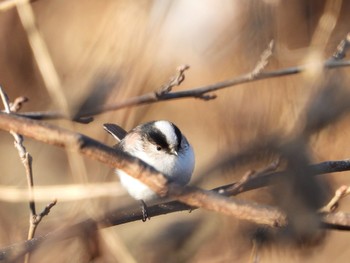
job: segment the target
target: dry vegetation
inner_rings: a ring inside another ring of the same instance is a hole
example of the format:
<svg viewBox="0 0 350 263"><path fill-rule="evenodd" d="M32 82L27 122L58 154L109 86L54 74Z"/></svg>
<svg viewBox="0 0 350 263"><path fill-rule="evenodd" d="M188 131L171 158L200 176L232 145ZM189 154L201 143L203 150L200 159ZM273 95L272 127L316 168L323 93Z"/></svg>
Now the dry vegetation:
<svg viewBox="0 0 350 263"><path fill-rule="evenodd" d="M346 53L349 46L350 2L338 0L283 1L279 0L218 1L212 0L160 1L94 0L46 0L28 1L2 0L0 4L0 83L10 102L25 96L29 101L16 100L15 105L8 104L3 93L4 111L0 113L0 213L0 262L176 262L347 262L350 255L348 247L350 242L349 183L348 139L349 117L349 63ZM129 129L142 122L156 119L167 119L177 124L192 144L196 154L196 166L190 187L182 188L166 181L162 175L138 162L116 153L99 141L111 146L114 142L102 129L102 123L113 122ZM150 207L151 220L143 223L139 207L120 187L110 167L119 167L127 170L161 194L167 193L178 201ZM203 191L218 187L214 192Z"/></svg>

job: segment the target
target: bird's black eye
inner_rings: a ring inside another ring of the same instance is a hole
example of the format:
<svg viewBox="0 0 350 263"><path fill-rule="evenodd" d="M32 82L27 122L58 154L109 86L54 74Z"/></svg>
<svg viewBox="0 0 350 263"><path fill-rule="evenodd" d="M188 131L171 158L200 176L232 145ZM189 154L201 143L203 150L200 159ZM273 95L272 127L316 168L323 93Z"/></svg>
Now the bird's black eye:
<svg viewBox="0 0 350 263"><path fill-rule="evenodd" d="M161 151L162 149L162 147L158 145L157 145L156 149L158 150L156 151Z"/></svg>

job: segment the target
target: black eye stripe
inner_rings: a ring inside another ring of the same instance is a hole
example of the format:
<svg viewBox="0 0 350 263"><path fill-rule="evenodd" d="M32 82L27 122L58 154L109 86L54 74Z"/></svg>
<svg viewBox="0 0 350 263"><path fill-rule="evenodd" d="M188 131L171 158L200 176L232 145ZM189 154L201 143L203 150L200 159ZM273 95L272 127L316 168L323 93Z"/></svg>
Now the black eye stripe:
<svg viewBox="0 0 350 263"><path fill-rule="evenodd" d="M148 140L154 144L158 145L163 149L167 151L170 150L170 146L164 133L163 133L154 126L154 122L150 122L142 125L141 130L141 131ZM181 132L178 128L177 126L170 122L174 130L177 141L177 142L176 149L179 149L182 141L182 137L183 137Z"/></svg>
<svg viewBox="0 0 350 263"><path fill-rule="evenodd" d="M144 124L141 129L142 133L144 133L146 138L151 142L159 146L164 149L169 149L169 145L164 134L160 131L156 129L154 129L153 122L149 122L149 123Z"/></svg>
<svg viewBox="0 0 350 263"><path fill-rule="evenodd" d="M171 123L175 131L175 132L177 139L178 145L176 146L180 147L182 138L182 134L181 132L175 124Z"/></svg>
<svg viewBox="0 0 350 263"><path fill-rule="evenodd" d="M165 136L160 131L156 131L156 130L154 131L149 131L148 136L149 140L154 142L155 144L160 146L164 149L168 149L169 147L169 145L167 141Z"/></svg>

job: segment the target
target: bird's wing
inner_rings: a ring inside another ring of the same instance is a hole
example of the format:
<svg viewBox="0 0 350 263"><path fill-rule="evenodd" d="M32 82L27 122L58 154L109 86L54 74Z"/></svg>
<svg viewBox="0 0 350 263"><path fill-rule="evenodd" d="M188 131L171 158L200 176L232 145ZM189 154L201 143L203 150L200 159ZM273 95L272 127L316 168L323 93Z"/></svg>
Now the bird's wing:
<svg viewBox="0 0 350 263"><path fill-rule="evenodd" d="M121 127L115 124L109 123L105 123L103 126L105 130L109 133L119 142L126 136L127 132Z"/></svg>

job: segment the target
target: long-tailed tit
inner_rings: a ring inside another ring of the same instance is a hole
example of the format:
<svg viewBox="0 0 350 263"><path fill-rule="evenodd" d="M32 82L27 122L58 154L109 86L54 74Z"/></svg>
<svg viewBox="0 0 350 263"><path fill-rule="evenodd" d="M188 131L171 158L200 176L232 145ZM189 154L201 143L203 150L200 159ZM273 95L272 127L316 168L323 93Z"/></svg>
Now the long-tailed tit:
<svg viewBox="0 0 350 263"><path fill-rule="evenodd" d="M193 171L195 163L194 151L184 135L181 132L176 125L168 121L161 120L144 123L138 126L133 129L128 133L117 125L108 123L104 125L104 129L112 135L118 142L116 148L140 159L165 175L170 180L179 184L185 185L190 181ZM132 197L143 202L157 197L156 193L150 189L147 185L129 175L123 171L117 169L116 172L120 179L121 183Z"/></svg>

